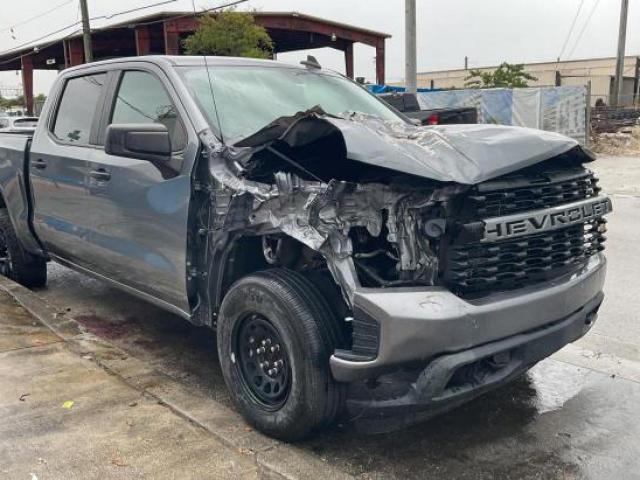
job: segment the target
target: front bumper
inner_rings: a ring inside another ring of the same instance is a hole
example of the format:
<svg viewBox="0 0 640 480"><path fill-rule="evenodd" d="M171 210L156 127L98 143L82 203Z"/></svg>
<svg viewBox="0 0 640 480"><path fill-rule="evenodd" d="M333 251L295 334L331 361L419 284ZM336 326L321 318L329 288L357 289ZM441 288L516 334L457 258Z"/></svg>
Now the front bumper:
<svg viewBox="0 0 640 480"><path fill-rule="evenodd" d="M348 382L375 377L403 365L418 362L434 364L440 356L472 351L481 346L532 332L579 314L587 316L586 306L602 302L602 291L606 270L606 259L602 253L590 257L583 269L552 280L545 284L523 288L513 292L498 293L476 300L464 300L441 287L382 289L359 289L354 294L354 306L376 320L379 326L379 345L377 356L371 360L359 361L340 351L335 351L330 360L332 374L337 381ZM559 348L584 334L586 330L577 337L563 336L565 342Z"/></svg>
<svg viewBox="0 0 640 480"><path fill-rule="evenodd" d="M389 431L419 420L424 420L454 408L486 392L509 382L539 361L547 357L567 344L583 336L593 325L597 317L597 311L603 299L602 291L579 310L559 321L538 329L460 352L441 356L430 362L409 387L405 394L387 399L348 399L349 413L359 420L360 426L373 432Z"/></svg>

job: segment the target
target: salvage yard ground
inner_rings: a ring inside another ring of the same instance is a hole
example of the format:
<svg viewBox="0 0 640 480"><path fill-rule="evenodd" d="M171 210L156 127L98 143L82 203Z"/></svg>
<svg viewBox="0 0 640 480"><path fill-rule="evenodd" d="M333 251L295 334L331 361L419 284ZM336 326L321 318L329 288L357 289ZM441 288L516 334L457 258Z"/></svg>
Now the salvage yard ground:
<svg viewBox="0 0 640 480"><path fill-rule="evenodd" d="M640 157L603 157L594 164L606 192L613 195L614 212L609 221L607 297L599 319L588 336L537 365L526 377L440 417L390 435L363 436L349 418L314 439L290 446L267 438L252 430L232 411L216 358L212 334L97 281L53 264L49 266L50 286L33 294L3 279L0 288L16 297L26 310L5 293L0 294L0 478L16 479L119 478L350 478L370 479L465 478L593 478L640 479L640 321L640 278L637 273L640 262Z"/></svg>

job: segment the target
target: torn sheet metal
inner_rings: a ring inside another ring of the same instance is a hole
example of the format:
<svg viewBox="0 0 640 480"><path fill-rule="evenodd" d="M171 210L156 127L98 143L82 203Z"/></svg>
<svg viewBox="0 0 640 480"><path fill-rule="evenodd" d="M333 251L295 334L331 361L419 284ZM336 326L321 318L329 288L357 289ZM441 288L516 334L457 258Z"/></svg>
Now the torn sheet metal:
<svg viewBox="0 0 640 480"><path fill-rule="evenodd" d="M444 215L448 203L474 184L544 161L570 151L572 156L583 161L589 160L589 155L574 140L552 133L513 127L482 125L454 125L427 127L390 123L363 114L346 114L336 118L317 109L277 120L234 146L221 145L209 131L202 132L201 138L208 147L210 174L216 181L215 190L223 190L234 196L249 193L252 197L252 208L244 212L234 210L237 228L260 234L284 233L322 255L349 305L358 284L356 268L382 286L434 284L438 271L437 239L447 226ZM389 265L383 263L382 274L371 269L366 260L381 251L394 260L391 278ZM371 244L368 240L352 236L355 230L378 244L363 251L362 246ZM340 177L349 168L349 163L370 165L350 169L351 181ZM413 181L407 176L389 182L392 171L413 175ZM376 169L382 182L371 181L366 173ZM430 221L441 222L436 236ZM288 153L269 156L276 147Z"/></svg>

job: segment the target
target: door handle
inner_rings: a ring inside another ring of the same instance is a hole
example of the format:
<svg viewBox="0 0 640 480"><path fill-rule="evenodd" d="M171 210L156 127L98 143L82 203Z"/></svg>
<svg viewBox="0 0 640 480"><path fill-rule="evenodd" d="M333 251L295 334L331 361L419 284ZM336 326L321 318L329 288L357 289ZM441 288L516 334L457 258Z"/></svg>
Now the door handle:
<svg viewBox="0 0 640 480"><path fill-rule="evenodd" d="M46 168L47 164L44 159L39 158L32 161L32 164L34 168L39 169L41 170Z"/></svg>
<svg viewBox="0 0 640 480"><path fill-rule="evenodd" d="M90 171L89 174L90 177L96 180L105 182L110 180L112 174L108 172L104 169L102 168L98 168L100 169Z"/></svg>

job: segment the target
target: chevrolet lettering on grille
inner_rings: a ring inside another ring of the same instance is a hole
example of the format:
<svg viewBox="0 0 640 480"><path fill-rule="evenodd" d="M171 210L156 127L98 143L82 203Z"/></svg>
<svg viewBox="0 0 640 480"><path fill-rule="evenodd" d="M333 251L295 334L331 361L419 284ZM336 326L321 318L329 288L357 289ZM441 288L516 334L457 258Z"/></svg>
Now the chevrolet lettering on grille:
<svg viewBox="0 0 640 480"><path fill-rule="evenodd" d="M596 197L550 208L506 216L489 218L484 220L485 225L483 242L489 242L508 239L516 237L529 235L562 228L581 223L598 218L612 211L611 199L605 195Z"/></svg>

